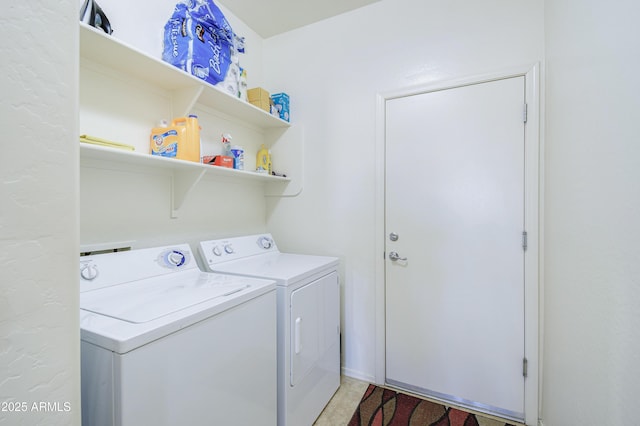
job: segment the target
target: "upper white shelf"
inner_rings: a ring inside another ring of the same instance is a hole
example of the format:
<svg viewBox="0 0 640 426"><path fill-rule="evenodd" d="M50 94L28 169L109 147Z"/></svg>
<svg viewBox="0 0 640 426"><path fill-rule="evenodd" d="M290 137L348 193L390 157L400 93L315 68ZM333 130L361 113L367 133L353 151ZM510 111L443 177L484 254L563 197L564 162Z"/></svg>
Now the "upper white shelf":
<svg viewBox="0 0 640 426"><path fill-rule="evenodd" d="M265 111L231 95L206 82L199 79L159 59L153 57L103 32L80 22L80 58L89 60L100 65L148 82L157 86L176 93L176 98L195 97L194 101L220 111L263 129L289 127L290 123L269 114ZM182 100L184 105L189 105L189 101Z"/></svg>

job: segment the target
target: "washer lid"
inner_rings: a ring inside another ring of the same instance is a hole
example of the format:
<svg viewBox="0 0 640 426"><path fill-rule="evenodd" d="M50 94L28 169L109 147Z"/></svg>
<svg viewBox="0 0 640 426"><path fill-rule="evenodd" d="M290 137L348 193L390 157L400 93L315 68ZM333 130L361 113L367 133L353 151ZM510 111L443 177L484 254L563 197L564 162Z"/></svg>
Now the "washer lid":
<svg viewBox="0 0 640 426"><path fill-rule="evenodd" d="M338 258L325 256L306 255L298 254L274 252L222 263L214 265L208 265L214 272L228 273L276 280L279 285L290 285L329 268L336 268L339 262Z"/></svg>
<svg viewBox="0 0 640 426"><path fill-rule="evenodd" d="M80 308L85 310L131 323L138 324L148 322L210 300L231 295L249 288L249 284L225 275L203 273L197 270L145 279L85 292L80 294Z"/></svg>

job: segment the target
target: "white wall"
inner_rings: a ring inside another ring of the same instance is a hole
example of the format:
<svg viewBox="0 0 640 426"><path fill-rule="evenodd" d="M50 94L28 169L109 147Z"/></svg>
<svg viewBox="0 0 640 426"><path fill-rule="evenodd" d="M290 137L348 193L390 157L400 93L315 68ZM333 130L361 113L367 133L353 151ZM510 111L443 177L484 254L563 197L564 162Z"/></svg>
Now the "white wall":
<svg viewBox="0 0 640 426"><path fill-rule="evenodd" d="M78 242L77 82L78 78L76 1L49 2L46 8L40 3L18 2L3 10L0 20L3 59L0 63L0 113L3 135L0 165L0 403L26 403L26 412L4 411L12 405L2 405L0 425L71 425L80 423L80 375L77 264Z"/></svg>
<svg viewBox="0 0 640 426"><path fill-rule="evenodd" d="M639 389L640 317L640 225L640 144L638 140L640 103L637 71L640 65L640 30L637 23L640 7L636 1L607 2L568 0L546 1L545 14L547 85L546 97L545 302L545 336L543 402L544 426L558 426L571 424L594 425L614 425L637 424L640 410L636 401Z"/></svg>
<svg viewBox="0 0 640 426"><path fill-rule="evenodd" d="M528 65L543 60L543 1L516 2L505 0L464 1L384 0L370 6L281 35L264 41L264 68L266 88L272 91L286 91L291 95L292 122L305 127L305 186L301 196L292 199L274 200L268 206L268 226L283 247L292 250L339 255L342 261L343 295L343 368L347 374L373 381L375 370L375 260L383 254L375 252L374 210L375 206L375 113L377 93L425 83L499 71L513 66Z"/></svg>

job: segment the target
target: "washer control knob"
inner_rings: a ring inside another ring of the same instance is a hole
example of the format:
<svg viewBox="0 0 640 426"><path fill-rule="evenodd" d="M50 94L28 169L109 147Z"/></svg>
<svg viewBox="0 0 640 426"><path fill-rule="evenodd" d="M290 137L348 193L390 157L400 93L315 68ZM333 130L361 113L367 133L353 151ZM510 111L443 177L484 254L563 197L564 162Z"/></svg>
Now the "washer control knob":
<svg viewBox="0 0 640 426"><path fill-rule="evenodd" d="M188 259L186 254L179 250L168 250L160 254L158 261L160 264L162 266L170 268L179 268L187 263Z"/></svg>
<svg viewBox="0 0 640 426"><path fill-rule="evenodd" d="M272 247L273 243L273 242L270 238L263 236L258 239L258 244L261 248L265 249L269 249Z"/></svg>
<svg viewBox="0 0 640 426"><path fill-rule="evenodd" d="M179 266L183 264L185 260L186 259L184 254L178 251L174 250L168 254L167 259L168 263L174 266Z"/></svg>
<svg viewBox="0 0 640 426"><path fill-rule="evenodd" d="M212 250L213 254L216 256L221 256L222 254L222 252L219 246L214 246Z"/></svg>
<svg viewBox="0 0 640 426"><path fill-rule="evenodd" d="M234 253L234 250L231 244L226 244L224 247L224 251L228 254L230 254Z"/></svg>
<svg viewBox="0 0 640 426"><path fill-rule="evenodd" d="M91 281L95 279L98 275L98 270L96 266L94 265L86 264L88 265L84 265L80 271L81 278L85 280Z"/></svg>

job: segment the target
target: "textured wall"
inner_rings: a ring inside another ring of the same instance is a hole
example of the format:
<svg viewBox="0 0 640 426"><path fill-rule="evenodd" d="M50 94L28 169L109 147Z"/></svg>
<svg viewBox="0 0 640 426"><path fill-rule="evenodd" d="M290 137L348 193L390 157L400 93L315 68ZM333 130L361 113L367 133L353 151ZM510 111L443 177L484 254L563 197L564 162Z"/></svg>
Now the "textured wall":
<svg viewBox="0 0 640 426"><path fill-rule="evenodd" d="M640 113L640 84L636 72L640 64L640 30L637 23L640 7L637 2L627 1L608 2L568 0L554 0L545 3L546 61L546 90L545 311L543 414L545 426L582 425L622 425L637 424L640 413L637 402L640 379L640 340L637 335L640 328L640 225L640 182L638 128Z"/></svg>
<svg viewBox="0 0 640 426"><path fill-rule="evenodd" d="M0 16L1 61L0 66L0 112L3 138L0 159L0 405L0 425L72 425L80 423L78 292L77 264L78 242L77 79L77 1L54 2L13 2Z"/></svg>

